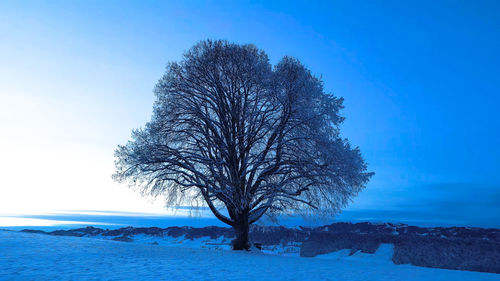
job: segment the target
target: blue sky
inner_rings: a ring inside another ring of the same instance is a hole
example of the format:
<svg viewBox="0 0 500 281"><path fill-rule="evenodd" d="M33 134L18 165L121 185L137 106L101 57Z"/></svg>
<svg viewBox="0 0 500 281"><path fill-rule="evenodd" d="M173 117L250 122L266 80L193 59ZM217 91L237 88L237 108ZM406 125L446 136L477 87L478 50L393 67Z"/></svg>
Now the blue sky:
<svg viewBox="0 0 500 281"><path fill-rule="evenodd" d="M371 171L377 172L368 186L349 208L353 210L423 210L466 219L483 216L499 226L500 181L497 175L500 169L499 126L498 110L500 86L500 55L500 6L497 1L295 1L171 1L1 1L0 7L0 152L3 156L1 164L0 212L37 212L56 209L107 209L129 211L159 211L162 207L160 202L152 204L124 186L112 182L114 148L128 139L131 131L149 120L154 98L152 90L168 62L180 59L183 52L199 40L210 38L254 44L266 51L274 64L284 55L295 56L325 81L326 90L345 98L343 134L361 148Z"/></svg>

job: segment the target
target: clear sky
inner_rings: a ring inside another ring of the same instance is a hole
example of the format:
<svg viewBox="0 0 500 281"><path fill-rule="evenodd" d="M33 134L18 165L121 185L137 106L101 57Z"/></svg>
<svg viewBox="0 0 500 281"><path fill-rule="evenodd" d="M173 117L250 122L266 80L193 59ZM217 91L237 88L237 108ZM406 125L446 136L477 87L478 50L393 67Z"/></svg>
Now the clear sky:
<svg viewBox="0 0 500 281"><path fill-rule="evenodd" d="M0 213L37 212L48 210L114 210L155 212L161 210L161 203L152 204L124 186L112 182L113 154L116 145L126 143L131 131L149 120L154 99L152 89L163 73L167 62L179 60L184 51L201 39L225 39L241 43L252 43L266 51L273 64L285 55L295 56L325 81L326 90L345 98L343 135L360 148L375 175L366 189L349 208L372 210L422 210L488 219L500 227L500 150L499 146L500 58L500 1L250 1L0 1Z"/></svg>

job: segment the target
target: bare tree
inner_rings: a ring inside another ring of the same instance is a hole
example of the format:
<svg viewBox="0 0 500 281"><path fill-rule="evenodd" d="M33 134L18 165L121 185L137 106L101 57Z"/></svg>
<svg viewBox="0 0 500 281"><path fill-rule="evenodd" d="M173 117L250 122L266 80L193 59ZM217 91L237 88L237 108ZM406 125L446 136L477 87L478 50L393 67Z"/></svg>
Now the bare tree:
<svg viewBox="0 0 500 281"><path fill-rule="evenodd" d="M181 62L168 64L166 73L158 83L155 90L157 96L151 121L143 128L133 131L131 142L117 148L115 180L139 186L144 194L156 196L162 194L167 198L167 204L173 206L186 203L186 199L206 204L218 219L234 228L236 234L233 250L249 249L248 233L250 225L266 214L271 216L282 213L308 213L334 215L365 186L372 174L366 171L366 166L358 148L352 148L346 140L339 137L339 125L344 119L339 115L343 99L324 93L321 80L315 77L296 59L285 57L273 68L264 52L251 45L239 45L223 41L202 41L185 53Z"/></svg>

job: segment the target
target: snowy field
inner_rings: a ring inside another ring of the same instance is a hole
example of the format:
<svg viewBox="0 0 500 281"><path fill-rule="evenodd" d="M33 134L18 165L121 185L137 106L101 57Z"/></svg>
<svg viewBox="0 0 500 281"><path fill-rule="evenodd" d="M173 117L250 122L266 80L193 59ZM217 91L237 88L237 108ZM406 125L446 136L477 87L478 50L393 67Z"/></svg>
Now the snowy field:
<svg viewBox="0 0 500 281"><path fill-rule="evenodd" d="M394 265L390 260L392 252L391 245L382 245L374 255L360 254L349 256L345 250L313 258L305 258L273 255L251 252L233 252L225 250L206 249L187 247L120 242L89 238L63 237L8 231L0 231L0 280L340 280L479 280L500 280L500 275L496 274L426 268L407 265Z"/></svg>

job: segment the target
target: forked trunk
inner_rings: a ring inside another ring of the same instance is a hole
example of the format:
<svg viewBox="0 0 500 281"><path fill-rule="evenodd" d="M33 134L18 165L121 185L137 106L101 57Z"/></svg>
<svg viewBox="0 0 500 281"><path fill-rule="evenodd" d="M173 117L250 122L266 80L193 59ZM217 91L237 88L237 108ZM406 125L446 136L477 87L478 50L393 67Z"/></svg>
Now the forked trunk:
<svg viewBox="0 0 500 281"><path fill-rule="evenodd" d="M232 246L233 250L248 250L250 249L249 238L249 228L248 215L241 215L238 220L234 223L233 228L234 229L236 238L232 241Z"/></svg>

